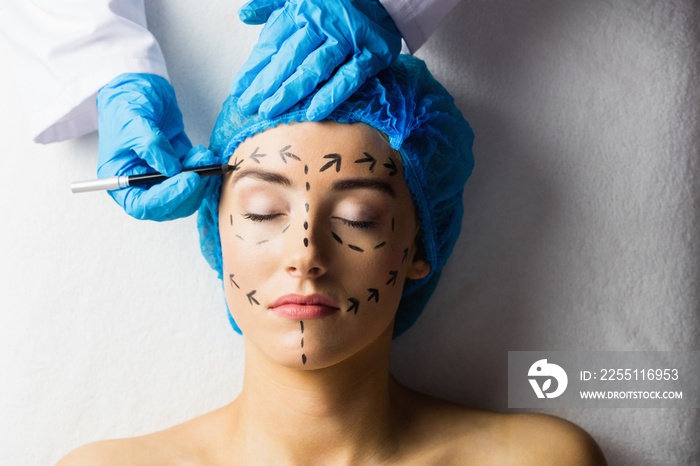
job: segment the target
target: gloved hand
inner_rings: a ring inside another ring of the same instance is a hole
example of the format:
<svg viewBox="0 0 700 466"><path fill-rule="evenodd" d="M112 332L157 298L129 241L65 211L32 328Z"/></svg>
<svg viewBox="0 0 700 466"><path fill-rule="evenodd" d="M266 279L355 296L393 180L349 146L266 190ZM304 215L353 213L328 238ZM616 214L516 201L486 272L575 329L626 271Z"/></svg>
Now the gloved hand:
<svg viewBox="0 0 700 466"><path fill-rule="evenodd" d="M189 216L197 210L204 194L205 182L196 173L188 172L180 173L183 165L189 167L216 163L214 155L202 146L193 147L185 133L182 118L173 89L166 79L155 75L127 73L117 77L100 90L97 97L99 140L98 177L142 174L155 171L173 177L147 189L143 187L131 187L109 192L110 196L130 215L135 218L162 221Z"/></svg>
<svg viewBox="0 0 700 466"><path fill-rule="evenodd" d="M363 84L366 79L391 64L401 51L401 35L390 16L378 0L251 0L239 10L239 18L248 25L266 23L250 56L234 79L231 92L239 98L239 108L245 113L260 112L263 117L270 118L283 112L313 91L322 82L335 73L315 95L307 111L307 119L320 121Z"/></svg>

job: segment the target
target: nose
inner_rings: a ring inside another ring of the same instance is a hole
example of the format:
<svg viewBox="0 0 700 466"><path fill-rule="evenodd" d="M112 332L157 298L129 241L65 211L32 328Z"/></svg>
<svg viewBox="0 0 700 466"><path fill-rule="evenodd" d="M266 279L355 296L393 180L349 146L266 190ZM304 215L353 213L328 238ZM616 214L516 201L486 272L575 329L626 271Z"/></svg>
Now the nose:
<svg viewBox="0 0 700 466"><path fill-rule="evenodd" d="M288 235L286 239L285 248L287 249L285 269L287 273L295 278L302 279L316 279L327 273L327 267L321 251L321 245L318 244L317 236L309 224L309 220L304 220L300 226L289 228Z"/></svg>

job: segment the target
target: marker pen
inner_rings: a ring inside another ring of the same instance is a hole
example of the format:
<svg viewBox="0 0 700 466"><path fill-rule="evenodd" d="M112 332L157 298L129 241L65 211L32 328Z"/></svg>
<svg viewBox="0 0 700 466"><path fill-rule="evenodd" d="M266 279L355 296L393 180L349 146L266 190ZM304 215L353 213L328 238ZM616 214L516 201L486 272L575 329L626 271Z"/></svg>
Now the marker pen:
<svg viewBox="0 0 700 466"><path fill-rule="evenodd" d="M122 189L128 187L158 184L170 178L159 173L149 173L151 174L117 176L106 178L100 178L91 180L71 182L71 189L73 193L78 193L105 190L113 190ZM183 168L182 172L193 172L197 173L201 176L211 176L222 175L233 169L233 166L226 164L212 165L188 168Z"/></svg>

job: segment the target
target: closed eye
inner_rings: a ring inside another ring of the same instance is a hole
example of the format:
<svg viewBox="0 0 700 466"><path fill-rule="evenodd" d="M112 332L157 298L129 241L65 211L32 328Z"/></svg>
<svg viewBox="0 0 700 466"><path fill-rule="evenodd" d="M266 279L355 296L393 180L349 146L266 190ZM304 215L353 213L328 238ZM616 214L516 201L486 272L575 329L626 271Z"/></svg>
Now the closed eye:
<svg viewBox="0 0 700 466"><path fill-rule="evenodd" d="M278 213L268 214L262 214L248 213L243 215L244 218L255 222L260 222L272 220L277 217L283 214Z"/></svg>
<svg viewBox="0 0 700 466"><path fill-rule="evenodd" d="M376 227L378 223L371 221L355 221L346 219L339 217L333 217L331 218L339 220L344 224L353 228L362 229L371 229Z"/></svg>

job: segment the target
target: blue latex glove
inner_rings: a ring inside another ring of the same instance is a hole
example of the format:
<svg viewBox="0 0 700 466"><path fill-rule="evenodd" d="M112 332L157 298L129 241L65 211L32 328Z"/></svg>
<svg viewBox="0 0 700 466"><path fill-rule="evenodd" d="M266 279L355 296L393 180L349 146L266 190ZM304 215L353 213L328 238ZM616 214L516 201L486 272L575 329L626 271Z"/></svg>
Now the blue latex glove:
<svg viewBox="0 0 700 466"><path fill-rule="evenodd" d="M183 165L189 167L216 163L214 155L202 146L193 147L185 133L182 118L173 89L166 79L155 75L126 73L117 77L100 90L97 97L99 140L98 177L141 174L155 171L173 177L149 188L135 187L109 191L110 196L130 215L136 219L162 221L189 216L197 210L204 194L205 182L196 173L188 172L180 173Z"/></svg>
<svg viewBox="0 0 700 466"><path fill-rule="evenodd" d="M234 79L231 92L239 98L239 107L243 113L252 113L258 110L263 117L269 118L283 112L313 91L319 84L330 78L315 95L306 113L309 120L321 120L360 87L368 77L372 76L392 63L401 51L401 35L390 16L378 0L251 0L239 10L240 19L249 25L266 23L250 56Z"/></svg>

